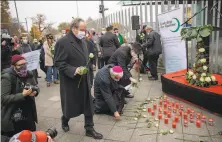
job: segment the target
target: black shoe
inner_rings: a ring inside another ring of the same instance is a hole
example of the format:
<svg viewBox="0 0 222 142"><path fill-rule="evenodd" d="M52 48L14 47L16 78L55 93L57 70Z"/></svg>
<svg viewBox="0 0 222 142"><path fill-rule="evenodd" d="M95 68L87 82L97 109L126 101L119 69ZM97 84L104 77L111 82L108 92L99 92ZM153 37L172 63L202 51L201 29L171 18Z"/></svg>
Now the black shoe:
<svg viewBox="0 0 222 142"><path fill-rule="evenodd" d="M70 129L67 121L67 123L64 122L63 117L61 118L62 128L64 132L68 132Z"/></svg>
<svg viewBox="0 0 222 142"><path fill-rule="evenodd" d="M156 77L151 77L153 78L149 78L149 80L158 80L158 78Z"/></svg>
<svg viewBox="0 0 222 142"><path fill-rule="evenodd" d="M103 139L103 135L99 133L94 130L86 130L86 136L91 137L93 137L95 139Z"/></svg>
<svg viewBox="0 0 222 142"><path fill-rule="evenodd" d="M125 95L126 98L133 98L134 96L130 94Z"/></svg>
<svg viewBox="0 0 222 142"><path fill-rule="evenodd" d="M148 79L153 78L152 76L148 76Z"/></svg>

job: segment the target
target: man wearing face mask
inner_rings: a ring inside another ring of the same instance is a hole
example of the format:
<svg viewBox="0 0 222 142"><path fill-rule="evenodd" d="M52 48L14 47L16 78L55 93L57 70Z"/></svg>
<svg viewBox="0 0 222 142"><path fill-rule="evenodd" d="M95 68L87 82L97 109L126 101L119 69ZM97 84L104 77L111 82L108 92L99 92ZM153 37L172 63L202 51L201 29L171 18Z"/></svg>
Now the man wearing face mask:
<svg viewBox="0 0 222 142"><path fill-rule="evenodd" d="M59 71L60 75L60 89L61 103L63 115L61 119L62 123L62 128L65 132L69 131L69 127L68 123L71 118L76 117L84 113L85 120L85 124L86 136L92 137L96 139L101 139L103 138L102 134L98 133L94 130L93 115L93 107L89 77L89 73L83 75L79 75L81 74L80 66L86 66L89 59L89 54L85 40L86 23L81 18L77 18L72 21L70 28L70 30L65 36L58 40L55 46L55 50L54 59L55 65ZM79 85L80 79L81 81Z"/></svg>
<svg viewBox="0 0 222 142"><path fill-rule="evenodd" d="M120 43L121 46L124 42L124 39L122 35L119 33L118 28L114 28L114 35L115 33Z"/></svg>
<svg viewBox="0 0 222 142"><path fill-rule="evenodd" d="M13 55L11 61L11 68L9 68L1 73L1 133L3 136L10 137L19 132L23 130L27 130L34 131L36 130L37 114L36 110L35 99L34 97L38 95L40 89L34 90L29 86L30 87L24 87L29 83L35 85L37 85L30 81L32 81L32 72L28 71L27 72L26 60L20 55Z"/></svg>
<svg viewBox="0 0 222 142"><path fill-rule="evenodd" d="M159 56L162 52L162 48L160 36L158 33L153 30L151 26L146 26L145 30L147 35L146 37L145 35L145 43L142 45L146 50L144 54L146 54L146 56L144 56L143 65L144 66L146 66L148 60L150 67L151 76L148 77L150 81L151 80L158 80L157 67L158 60Z"/></svg>
<svg viewBox="0 0 222 142"><path fill-rule="evenodd" d="M137 83L137 80L133 78L129 70L128 71L128 66L132 60L132 62L135 62L136 59L137 61L137 53L138 55L140 51L141 53L142 48L140 44L136 42L131 45L129 45L123 46L116 50L114 54L113 54L109 60L109 64L112 64L117 65L122 67L123 71L123 77L120 81L119 84L120 84L125 87L131 83ZM130 92L125 92L125 97L129 98L133 98L134 96L129 93Z"/></svg>
<svg viewBox="0 0 222 142"><path fill-rule="evenodd" d="M102 59L103 55L102 56L102 51L100 50L102 50L100 45L99 44L100 41L102 36L106 33L106 29L104 28L102 28L101 34L99 36L96 43L97 49L98 54L97 52L98 56L98 60L97 62L98 66L98 69L101 69L104 65L104 63Z"/></svg>
<svg viewBox="0 0 222 142"><path fill-rule="evenodd" d="M118 121L120 119L120 115L124 106L123 99L124 101L123 89L124 88L118 85L118 81L122 78L123 74L123 71L121 67L120 66L108 65L106 66L105 66L97 72L94 83L94 101L95 113L104 114L109 114L113 115Z"/></svg>

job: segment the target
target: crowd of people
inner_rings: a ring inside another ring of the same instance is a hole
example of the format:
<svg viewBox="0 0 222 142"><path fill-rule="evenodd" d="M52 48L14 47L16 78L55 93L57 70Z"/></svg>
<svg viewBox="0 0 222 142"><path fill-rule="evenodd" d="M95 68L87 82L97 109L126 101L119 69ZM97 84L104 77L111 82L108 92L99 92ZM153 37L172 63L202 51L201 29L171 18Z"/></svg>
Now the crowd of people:
<svg viewBox="0 0 222 142"><path fill-rule="evenodd" d="M62 111L63 115L61 116L62 128L65 132L69 131L69 120L84 113L86 136L92 137L96 139L102 139L103 135L97 132L94 127L93 117L94 113L101 114L107 114L113 116L118 120L123 112L124 106L127 102L125 98L131 98L135 97L125 87L131 84L137 84L137 80L133 78L128 68L131 65L140 60L138 55L143 53L144 58L141 67L143 72L146 68L147 62L149 62L151 75L148 79L153 80L158 80L157 69L157 61L162 49L160 39L160 35L149 26L143 26L141 33L137 35L136 41L132 43L127 43L126 39L119 33L118 29L111 26L102 29L101 33L97 34L94 28L87 31L85 21L80 18L76 18L72 22L69 30L64 30L61 38L55 41L52 34L47 34L45 37L38 40L34 39L32 44L24 37L18 40L17 36L11 37L2 37L2 72L1 85L2 89L1 96L2 104L1 102L2 111L1 120L2 126L1 133L2 137L7 137L9 138L23 130L36 131L37 116L35 103L35 99L40 93L37 85L39 76L37 69L32 71L27 71L27 63L25 59L22 55L35 50L39 50L40 54L40 68L45 73L46 86L50 88L52 81L55 84L60 84L60 92ZM94 72L98 67L98 71L94 77ZM91 92L93 87L94 93Z"/></svg>

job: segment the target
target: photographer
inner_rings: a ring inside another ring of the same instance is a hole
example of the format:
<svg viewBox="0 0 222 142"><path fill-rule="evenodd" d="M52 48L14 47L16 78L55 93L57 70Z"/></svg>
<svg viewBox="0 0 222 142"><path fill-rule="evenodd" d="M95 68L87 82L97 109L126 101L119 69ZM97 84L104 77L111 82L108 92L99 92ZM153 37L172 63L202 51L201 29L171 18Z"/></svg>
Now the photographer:
<svg viewBox="0 0 222 142"><path fill-rule="evenodd" d="M13 55L11 61L11 68L9 68L5 70L1 73L1 90L2 88L1 95L1 135L8 137L12 137L15 134L22 131L23 130L27 130L34 131L36 130L37 114L36 110L35 99L34 97L38 95L40 89L36 86L31 86L34 85L32 81L33 77L32 72L27 71L26 60L20 55ZM27 86L29 85L27 84L33 84L31 85Z"/></svg>

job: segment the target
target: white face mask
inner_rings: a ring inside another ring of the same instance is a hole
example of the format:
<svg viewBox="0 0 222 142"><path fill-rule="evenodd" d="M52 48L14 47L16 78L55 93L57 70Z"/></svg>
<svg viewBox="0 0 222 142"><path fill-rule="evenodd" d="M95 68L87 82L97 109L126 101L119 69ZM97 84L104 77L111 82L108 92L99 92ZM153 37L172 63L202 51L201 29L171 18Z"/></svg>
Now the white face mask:
<svg viewBox="0 0 222 142"><path fill-rule="evenodd" d="M105 34L106 32L107 31L102 31L102 34Z"/></svg>
<svg viewBox="0 0 222 142"><path fill-rule="evenodd" d="M116 33L117 37L119 34L120 33Z"/></svg>
<svg viewBox="0 0 222 142"><path fill-rule="evenodd" d="M23 39L23 43L26 44L29 42L25 39L24 41Z"/></svg>
<svg viewBox="0 0 222 142"><path fill-rule="evenodd" d="M79 39L83 39L85 36L85 32L81 31L79 31L76 37Z"/></svg>

